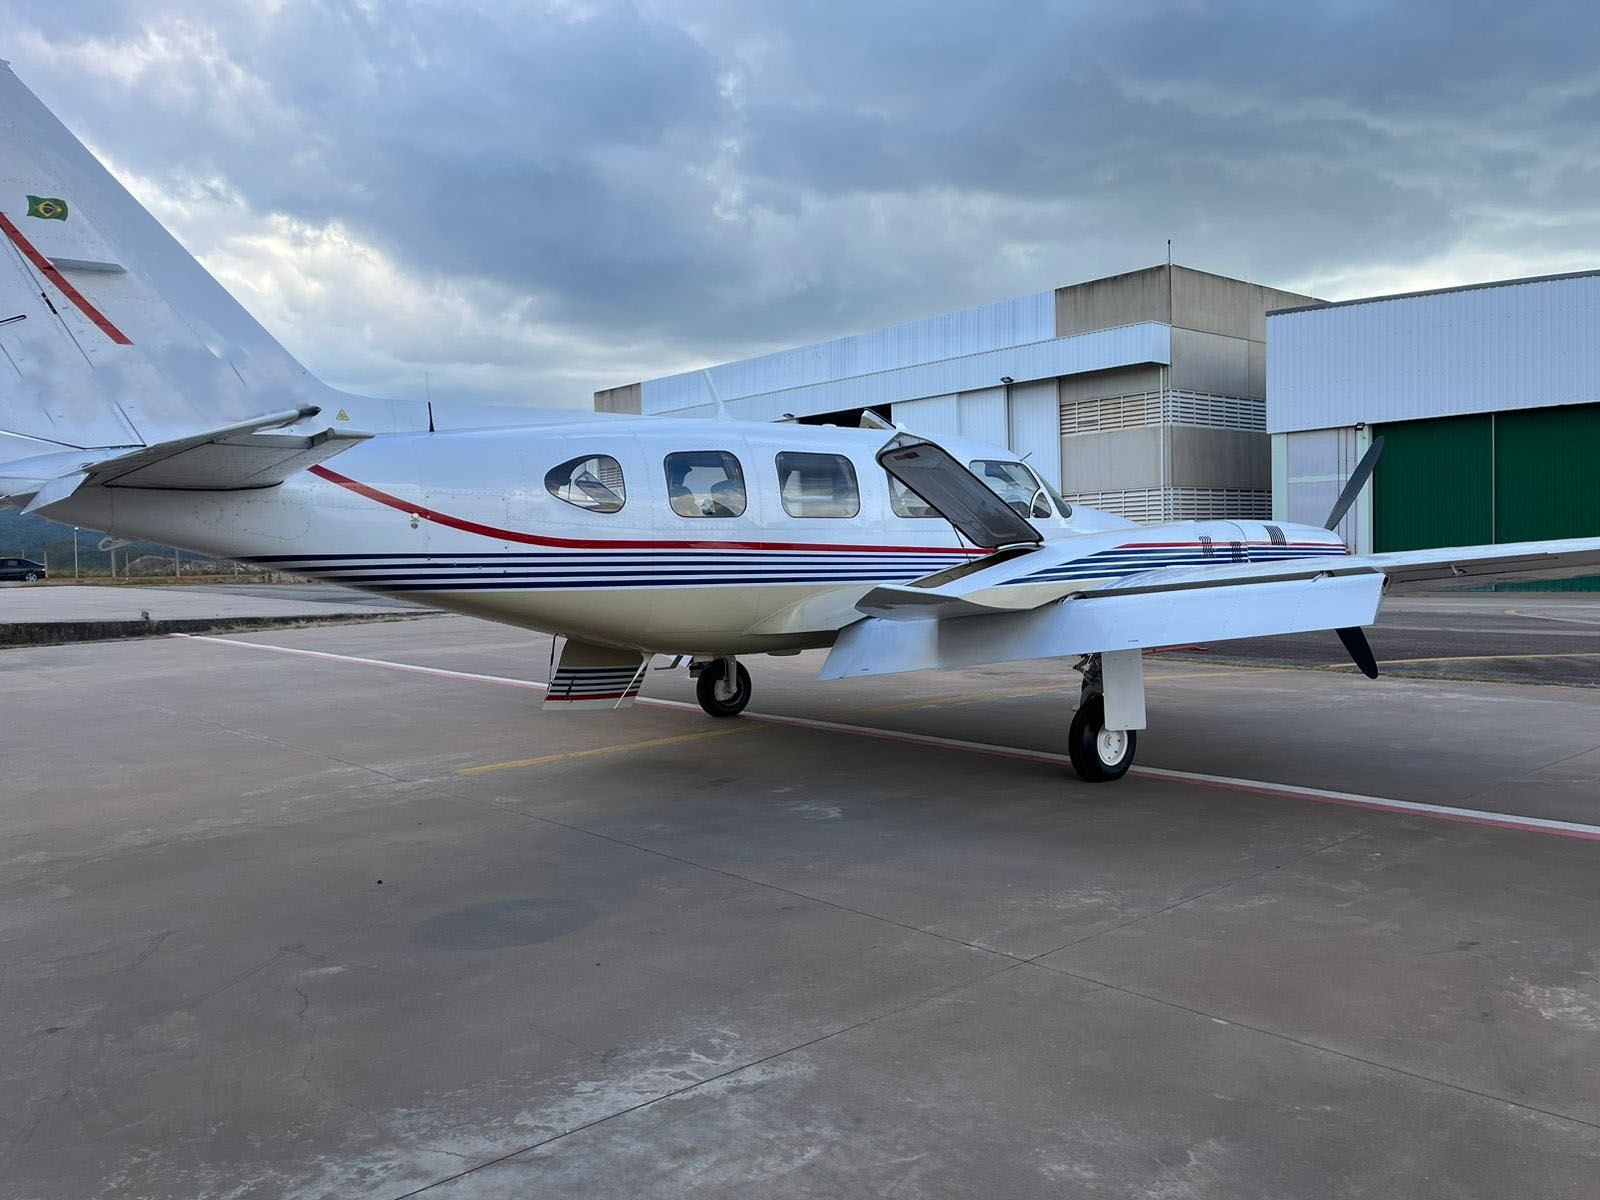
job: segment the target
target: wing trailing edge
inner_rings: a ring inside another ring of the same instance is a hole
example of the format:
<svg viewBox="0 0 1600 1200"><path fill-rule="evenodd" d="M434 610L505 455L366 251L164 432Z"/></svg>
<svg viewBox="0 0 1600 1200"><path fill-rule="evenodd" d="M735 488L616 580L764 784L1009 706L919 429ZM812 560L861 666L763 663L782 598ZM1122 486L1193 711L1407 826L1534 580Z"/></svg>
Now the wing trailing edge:
<svg viewBox="0 0 1600 1200"><path fill-rule="evenodd" d="M1382 576L1369 574L1216 587L1179 599L1168 594L1142 593L1064 600L1021 612L1004 612L945 621L895 621L872 617L842 630L818 677L829 679L986 664L1324 630L1371 624L1384 590Z"/></svg>

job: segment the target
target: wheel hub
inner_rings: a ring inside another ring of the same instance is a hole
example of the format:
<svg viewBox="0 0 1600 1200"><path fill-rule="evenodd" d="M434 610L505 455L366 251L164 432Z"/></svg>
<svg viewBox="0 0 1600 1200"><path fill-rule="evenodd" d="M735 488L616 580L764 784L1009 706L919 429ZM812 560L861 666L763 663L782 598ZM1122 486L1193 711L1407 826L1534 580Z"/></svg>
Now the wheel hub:
<svg viewBox="0 0 1600 1200"><path fill-rule="evenodd" d="M1109 767L1119 764L1127 751L1128 735L1126 731L1102 728L1096 735L1095 743L1097 755L1102 763Z"/></svg>

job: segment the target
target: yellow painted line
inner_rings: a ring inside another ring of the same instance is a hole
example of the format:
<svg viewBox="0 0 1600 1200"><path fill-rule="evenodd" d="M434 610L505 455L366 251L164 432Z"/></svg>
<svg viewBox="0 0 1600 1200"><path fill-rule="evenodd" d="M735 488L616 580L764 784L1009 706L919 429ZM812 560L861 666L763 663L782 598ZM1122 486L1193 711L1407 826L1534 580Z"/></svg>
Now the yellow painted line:
<svg viewBox="0 0 1600 1200"><path fill-rule="evenodd" d="M1395 660L1379 660L1379 665L1405 665L1431 663L1546 659L1587 658L1600 658L1600 652L1562 652L1560 653L1537 653L1497 654L1419 658Z"/></svg>
<svg viewBox="0 0 1600 1200"><path fill-rule="evenodd" d="M1438 663L1463 662L1583 658L1600 658L1600 652L1561 652L1549 653L1490 654L1484 655L1450 656L1386 660L1377 660L1380 667ZM1353 663L1347 662L1330 662L1332 663L1311 664L1299 669L1323 671L1357 670Z"/></svg>
<svg viewBox="0 0 1600 1200"><path fill-rule="evenodd" d="M763 726L752 724L739 724L731 727L702 732L599 747L489 764L460 769L456 773L460 775L473 775L527 768L594 757L691 742L749 732L759 731Z"/></svg>
<svg viewBox="0 0 1600 1200"><path fill-rule="evenodd" d="M1589 625L1600 625L1600 620L1586 618L1525 612L1515 608L1505 609L1505 614L1526 619L1536 619L1561 623L1575 623Z"/></svg>

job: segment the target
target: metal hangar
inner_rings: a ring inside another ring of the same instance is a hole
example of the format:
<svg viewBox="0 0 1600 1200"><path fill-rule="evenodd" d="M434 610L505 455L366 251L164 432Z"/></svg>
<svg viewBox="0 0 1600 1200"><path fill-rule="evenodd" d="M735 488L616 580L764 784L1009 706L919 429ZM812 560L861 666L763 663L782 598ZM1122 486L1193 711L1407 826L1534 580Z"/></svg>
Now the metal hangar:
<svg viewBox="0 0 1600 1200"><path fill-rule="evenodd" d="M1273 516L1285 520L1315 519L1328 508L1351 467L1379 433L1386 443L1373 486L1348 516L1341 532L1356 551L1386 551L1600 534L1600 272L1591 271L1293 308L1268 314L1268 414L1272 438ZM1594 589L1600 579L1537 586Z"/></svg>
<svg viewBox="0 0 1600 1200"><path fill-rule="evenodd" d="M708 368L715 387L732 416L760 420L792 419L855 424L867 408L928 436L953 433L1012 447L1072 498L1138 520L1214 517L1265 518L1270 515L1270 454L1266 428L1266 312L1312 301L1310 297L1181 266L1163 265ZM610 412L705 415L711 402L704 378L698 370L595 392L595 409Z"/></svg>

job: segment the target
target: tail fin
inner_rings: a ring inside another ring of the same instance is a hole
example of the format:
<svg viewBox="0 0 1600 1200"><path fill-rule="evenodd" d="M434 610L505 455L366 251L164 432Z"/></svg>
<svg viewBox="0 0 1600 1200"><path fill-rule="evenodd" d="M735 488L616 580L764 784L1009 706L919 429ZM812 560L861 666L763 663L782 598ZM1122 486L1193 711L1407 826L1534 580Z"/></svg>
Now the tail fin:
<svg viewBox="0 0 1600 1200"><path fill-rule="evenodd" d="M129 447L169 441L278 411L322 405L330 417L356 399L318 382L213 279L16 77L7 64L0 63L0 416L0 462L61 448ZM402 426L392 402L380 402L388 418L379 427Z"/></svg>

